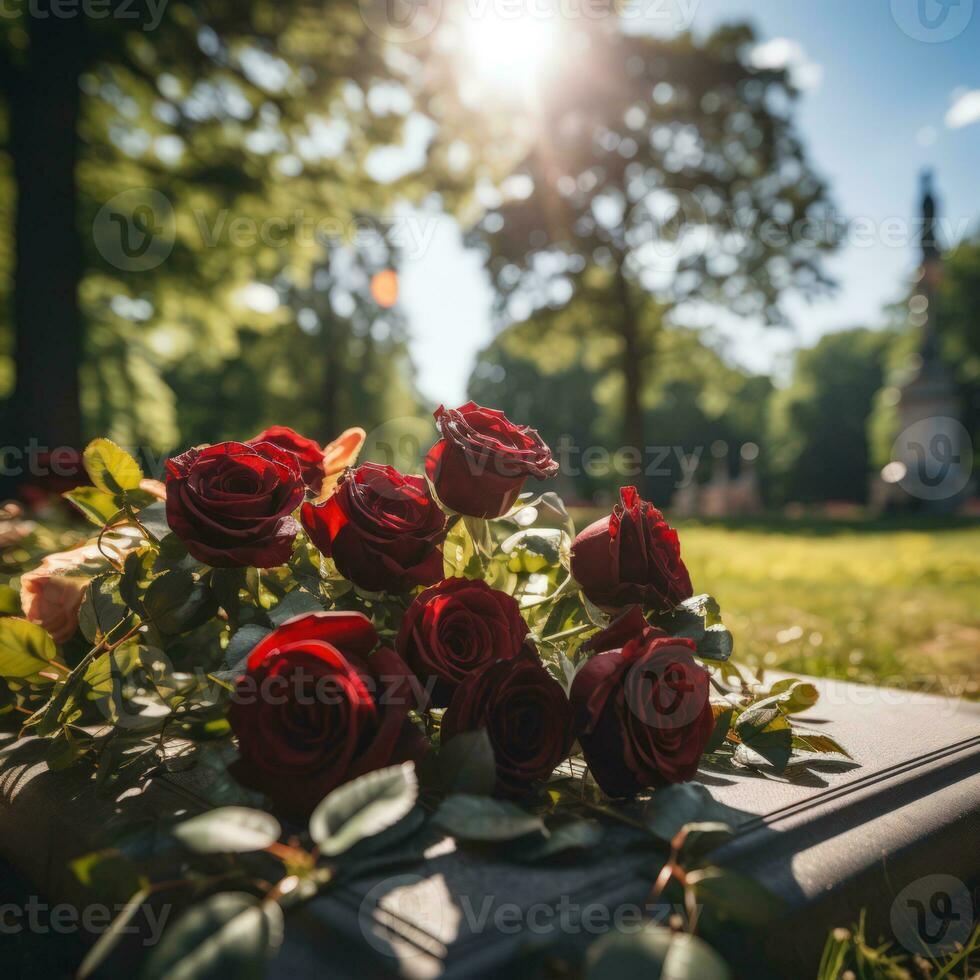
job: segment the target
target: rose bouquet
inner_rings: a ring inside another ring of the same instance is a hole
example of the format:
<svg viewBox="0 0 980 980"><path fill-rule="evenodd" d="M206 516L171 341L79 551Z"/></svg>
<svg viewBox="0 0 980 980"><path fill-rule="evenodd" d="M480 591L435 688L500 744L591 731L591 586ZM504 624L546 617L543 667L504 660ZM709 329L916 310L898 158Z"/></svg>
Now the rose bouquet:
<svg viewBox="0 0 980 980"><path fill-rule="evenodd" d="M528 860L594 843L592 826L574 821L584 813L620 819L631 801L653 792L651 835L661 844L680 791L688 820L718 818L709 798L673 786L691 780L700 764L776 773L847 757L831 737L794 727L793 716L817 698L812 684L785 679L763 690L730 662L732 639L711 596L695 594L674 528L634 487L623 487L614 510L578 533L557 494L525 492L527 481L553 478L559 468L537 431L471 403L435 413L439 436L426 455L423 474L402 474L390 466L356 461L365 433L352 429L326 447L279 426L248 440L192 448L166 462L165 485L145 478L137 461L108 440L95 440L83 455L92 484L65 494L99 528L92 541L72 552L50 556L21 582L25 619L0 618L0 710L23 724L23 733L48 740L50 765L88 764L102 786L121 788L161 773L205 765L213 775L212 810L174 829L174 837L197 852L271 850L314 891L331 880L318 861L357 851L357 843L426 818L462 841L520 840ZM307 822L316 851L304 850L299 835L284 846L278 817L293 831ZM242 826L266 828L242 847Z"/></svg>

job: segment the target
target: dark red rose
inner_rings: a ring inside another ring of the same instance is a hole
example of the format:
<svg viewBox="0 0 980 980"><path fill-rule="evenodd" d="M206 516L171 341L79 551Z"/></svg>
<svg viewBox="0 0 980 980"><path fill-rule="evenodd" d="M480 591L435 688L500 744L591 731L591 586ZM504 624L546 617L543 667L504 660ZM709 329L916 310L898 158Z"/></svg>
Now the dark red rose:
<svg viewBox="0 0 980 980"><path fill-rule="evenodd" d="M547 671L533 651L526 648L516 657L497 660L466 678L457 688L442 721L441 736L444 742L463 732L485 729L493 748L497 771L496 794L502 796L520 796L535 783L547 778L561 761L567 757L573 740L571 707L562 687Z"/></svg>
<svg viewBox="0 0 980 980"><path fill-rule="evenodd" d="M297 458L266 442L255 447L233 441L200 449L193 448L167 462L166 513L169 526L183 542L193 557L214 567L275 567L288 561L299 526L291 515L302 499L304 491Z"/></svg>
<svg viewBox="0 0 980 980"><path fill-rule="evenodd" d="M421 681L431 688L429 702L432 707L445 707L458 685L473 673L496 659L508 659L518 655L529 631L516 600L506 593L493 589L484 581L452 577L422 592L414 600L403 617L396 648Z"/></svg>
<svg viewBox="0 0 980 980"><path fill-rule="evenodd" d="M534 429L512 424L502 412L485 408L470 402L453 411L440 406L434 415L442 437L430 450L426 459L426 472L443 504L457 513L484 518L495 518L509 511L515 504L527 477L532 476L540 480L554 476L559 468L549 449Z"/></svg>
<svg viewBox="0 0 980 980"><path fill-rule="evenodd" d="M293 454L297 458L304 484L316 494L320 492L324 478L324 449L315 440L302 436L287 426L276 425L268 428L252 439L246 445L256 446L262 443L270 443L280 449Z"/></svg>
<svg viewBox="0 0 980 980"><path fill-rule="evenodd" d="M424 735L408 718L409 711L418 707L418 686L404 662L389 647L377 647L379 637L363 613L327 612L302 615L289 620L264 638L249 655L245 674L238 678L229 713L230 723L239 743L239 757L230 767L233 775L241 784L269 795L279 813L300 821L334 788L367 772L410 760L419 761L428 747Z"/></svg>
<svg viewBox="0 0 980 980"><path fill-rule="evenodd" d="M672 637L646 624L637 606L582 648L599 651L575 674L570 697L575 714L575 730L586 761L600 787L611 797L631 797L644 788L656 787L691 779L714 726L710 703L708 673L691 656L695 646L690 640Z"/></svg>
<svg viewBox="0 0 980 980"><path fill-rule="evenodd" d="M641 499L635 487L625 487L620 490L621 504L617 505L610 516L594 522L577 536L572 547L572 573L588 598L599 606L617 608L633 603L642 603L662 611L678 604L693 595L690 577L681 557L677 532L667 524L662 513L650 503Z"/></svg>
<svg viewBox="0 0 980 980"><path fill-rule="evenodd" d="M432 497L423 478L401 474L390 466L366 463L353 470L346 471L333 495L321 504L305 503L301 511L302 523L314 544L325 555L332 558L341 574L365 590L376 592L404 592L418 585L429 585L443 577L443 559L440 546L446 535L445 516Z"/></svg>

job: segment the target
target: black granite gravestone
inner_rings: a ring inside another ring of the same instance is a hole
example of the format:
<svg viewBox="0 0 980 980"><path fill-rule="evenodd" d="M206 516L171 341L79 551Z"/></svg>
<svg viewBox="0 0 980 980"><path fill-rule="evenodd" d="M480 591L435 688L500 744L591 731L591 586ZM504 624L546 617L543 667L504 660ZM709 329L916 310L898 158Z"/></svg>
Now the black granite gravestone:
<svg viewBox="0 0 980 980"><path fill-rule="evenodd" d="M968 934L975 915L971 892L980 880L980 705L922 694L818 680L822 700L807 716L808 727L823 727L850 750L860 767L799 780L703 770L698 777L716 799L746 815L735 837L712 855L714 862L760 879L777 895L784 911L763 939L737 929L727 930L719 944L744 976L812 976L829 929L852 922L867 908L869 933L890 934L911 952L938 948ZM612 825L594 852L562 866L529 866L475 856L446 839L436 841L422 862L350 881L289 914L286 942L270 965L271 976L383 977L485 977L516 974L553 941L582 946L608 928L634 929L643 916L661 917L666 910L647 903L660 861L649 852L631 849L633 830ZM30 740L10 748L0 770L0 853L51 900L84 902L85 896L68 868L68 860L88 851L115 818L116 804L96 796L81 772L48 772ZM153 781L138 803L160 821L198 807L208 796L207 776L192 772ZM947 921L933 921L946 908Z"/></svg>

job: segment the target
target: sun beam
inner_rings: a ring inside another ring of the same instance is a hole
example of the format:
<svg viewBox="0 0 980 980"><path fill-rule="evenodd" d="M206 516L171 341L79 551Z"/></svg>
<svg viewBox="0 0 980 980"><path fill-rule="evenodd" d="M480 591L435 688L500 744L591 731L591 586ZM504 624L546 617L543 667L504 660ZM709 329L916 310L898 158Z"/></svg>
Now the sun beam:
<svg viewBox="0 0 980 980"><path fill-rule="evenodd" d="M558 52L559 29L557 16L533 16L528 13L506 15L489 5L483 14L467 18L462 25L462 56L474 79L486 87L512 95L530 95L541 81L541 76L553 62Z"/></svg>

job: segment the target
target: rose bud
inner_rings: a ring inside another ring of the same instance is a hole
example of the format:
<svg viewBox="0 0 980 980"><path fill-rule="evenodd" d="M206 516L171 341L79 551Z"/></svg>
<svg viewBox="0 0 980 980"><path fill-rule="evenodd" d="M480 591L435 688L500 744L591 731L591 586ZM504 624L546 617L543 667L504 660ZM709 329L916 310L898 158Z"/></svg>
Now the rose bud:
<svg viewBox="0 0 980 980"><path fill-rule="evenodd" d="M239 757L229 769L241 784L266 794L280 813L295 820L304 820L323 798L338 786L368 772L410 760L418 761L428 748L424 734L409 720L409 712L417 707L417 687L407 667L391 649L377 646L380 638L364 614L349 612L310 613L290 619L263 639L248 656L244 675L238 678L228 717L238 741Z"/></svg>
<svg viewBox="0 0 980 980"><path fill-rule="evenodd" d="M405 592L418 585L430 585L443 577L443 559L440 547L447 533L445 516L431 495L423 478L401 474L390 466L366 463L343 474L333 495L321 504L306 502L301 511L301 520L311 540L324 555L331 557L342 575L363 589L374 592Z"/></svg>
<svg viewBox="0 0 980 980"><path fill-rule="evenodd" d="M200 449L194 448L167 462L166 511L168 524L193 557L213 567L274 567L289 561L293 542L300 527L290 515L303 499L303 485L296 457L268 443L252 446L234 442L228 442Z"/></svg>
<svg viewBox="0 0 980 980"><path fill-rule="evenodd" d="M694 645L690 640L672 637L647 625L637 606L607 629L583 645L584 650L599 650L577 673L572 684L571 701L575 714L575 731L587 763L601 789L610 797L631 797L643 789L691 780L715 724L710 706L708 673L693 658Z"/></svg>
<svg viewBox="0 0 980 980"><path fill-rule="evenodd" d="M485 728L494 752L497 776L495 794L502 796L519 796L527 792L535 783L546 779L568 754L573 740L571 707L562 687L547 671L534 652L525 648L517 657L497 660L468 676L457 688L442 721L441 736L444 742L463 732Z"/></svg>
<svg viewBox="0 0 980 980"><path fill-rule="evenodd" d="M50 556L36 569L21 576L20 600L25 617L30 621L39 625L49 633L57 644L68 642L78 627L80 607L89 578L85 577L73 577L61 574L50 565Z"/></svg>
<svg viewBox="0 0 980 980"><path fill-rule="evenodd" d="M430 449L426 459L426 472L441 502L456 513L483 518L495 518L508 512L515 504L528 476L541 480L554 476L559 468L549 449L534 429L512 424L502 412L485 408L470 402L455 410L437 409L435 416L442 438Z"/></svg>
<svg viewBox="0 0 980 980"><path fill-rule="evenodd" d="M92 542L67 551L50 554L34 569L23 574L20 581L20 600L25 617L45 629L57 643L66 643L78 628L78 616L85 589L92 578L107 566L105 552L114 553L119 560L123 559L127 551L141 543L142 538L136 528L118 528L101 538L101 544Z"/></svg>
<svg viewBox="0 0 980 980"><path fill-rule="evenodd" d="M662 513L650 503L641 499L635 487L625 487L620 490L621 503L615 507L611 515L595 522L582 531L573 542L571 561L572 573L587 597L599 606L613 609L638 602L662 611L677 605L693 595L690 577L681 557L677 532L667 524Z"/></svg>
<svg viewBox="0 0 980 980"><path fill-rule="evenodd" d="M516 600L506 593L493 589L485 581L451 578L421 592L410 605L403 618L396 645L397 651L420 679L431 688L429 704L433 707L445 707L458 685L473 673L495 660L517 657L529 632Z"/></svg>

